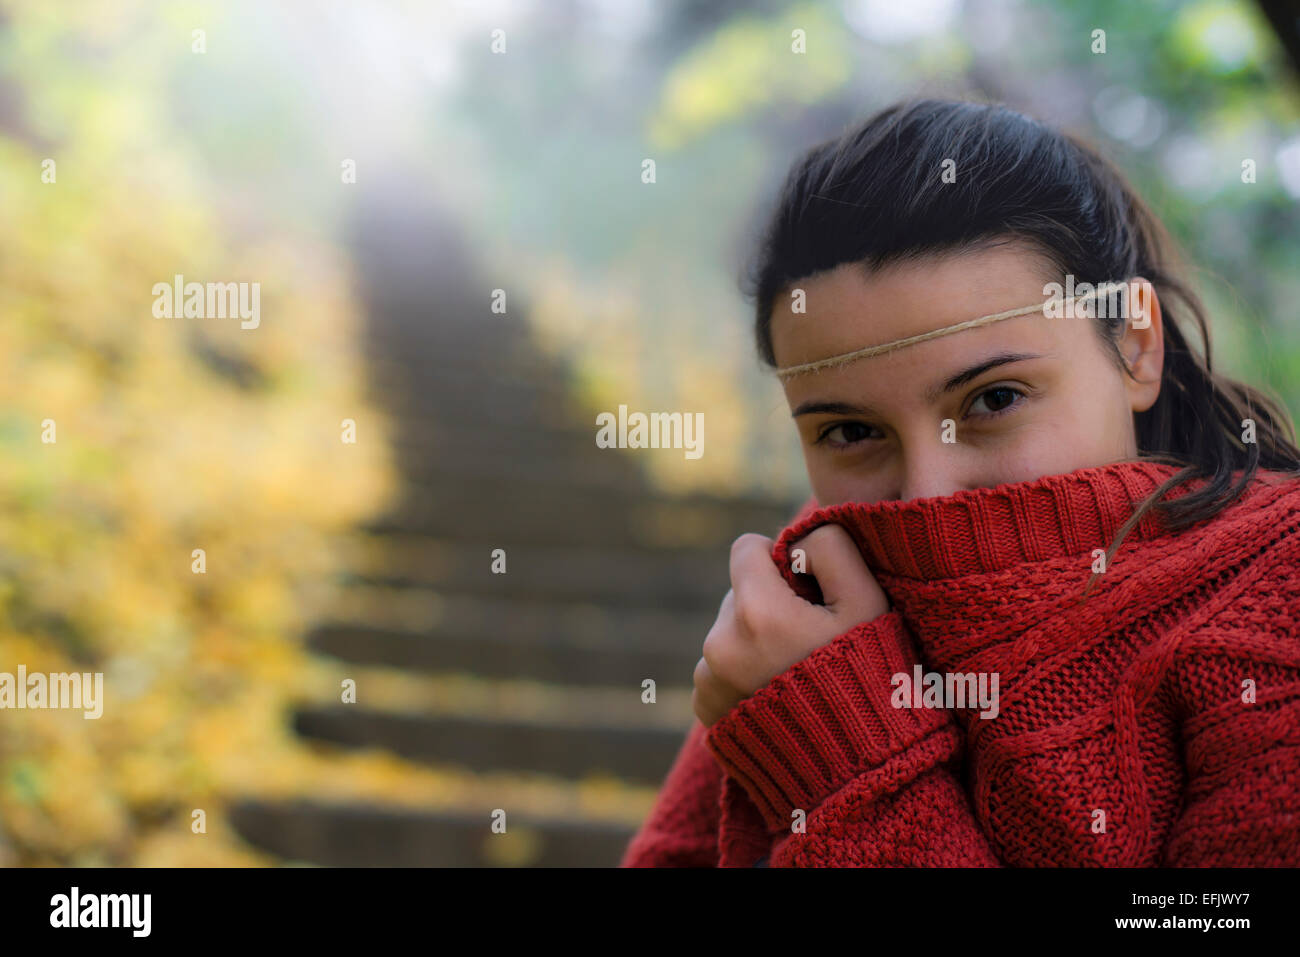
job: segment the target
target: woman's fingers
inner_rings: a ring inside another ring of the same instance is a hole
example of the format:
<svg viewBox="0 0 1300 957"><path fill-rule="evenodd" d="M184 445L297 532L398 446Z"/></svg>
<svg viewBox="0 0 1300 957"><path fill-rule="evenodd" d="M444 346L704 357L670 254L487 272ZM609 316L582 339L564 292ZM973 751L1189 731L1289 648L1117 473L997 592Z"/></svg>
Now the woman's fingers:
<svg viewBox="0 0 1300 957"><path fill-rule="evenodd" d="M749 636L771 633L778 634L792 630L804 630L812 618L806 617L812 606L795 593L772 558L773 540L753 533L740 536L732 546L731 559L731 575L735 597L735 616L743 632Z"/></svg>
<svg viewBox="0 0 1300 957"><path fill-rule="evenodd" d="M731 548L730 569L732 588L739 604L750 604L756 596L791 591L771 557L773 540L755 533L746 533L735 540Z"/></svg>
<svg viewBox="0 0 1300 957"><path fill-rule="evenodd" d="M722 601L718 617L704 640L701 659L696 671L697 688L703 681L720 696L727 695L737 700L747 695L746 686L757 677L755 656L745 636L740 633L736 611L736 600L734 590L729 590Z"/></svg>
<svg viewBox="0 0 1300 957"><path fill-rule="evenodd" d="M839 525L827 524L819 527L800 540L798 544L805 552L807 559L807 571L815 577L821 589L825 607L834 614L854 618L856 623L878 617L888 611L888 599L863 560L856 544L846 530Z"/></svg>
<svg viewBox="0 0 1300 957"><path fill-rule="evenodd" d="M742 535L733 543L729 567L732 586L721 602L716 622L706 637L694 677L693 708L703 724L710 725L813 650L860 622L871 620L889 611L887 597L867 568L849 534L837 524L815 529L799 542L808 557L808 570L819 580L826 606L817 607L797 596L771 557L773 540L758 534Z"/></svg>
<svg viewBox="0 0 1300 957"><path fill-rule="evenodd" d="M694 675L694 689L692 697L692 708L706 728L722 717L747 696L715 675L703 656L697 664Z"/></svg>

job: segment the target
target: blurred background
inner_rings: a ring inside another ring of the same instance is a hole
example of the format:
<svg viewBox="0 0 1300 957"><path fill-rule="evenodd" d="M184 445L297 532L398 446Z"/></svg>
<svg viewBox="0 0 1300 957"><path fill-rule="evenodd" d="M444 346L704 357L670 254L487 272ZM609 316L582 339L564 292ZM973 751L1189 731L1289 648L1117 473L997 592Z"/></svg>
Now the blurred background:
<svg viewBox="0 0 1300 957"><path fill-rule="evenodd" d="M997 99L1084 136L1115 158L1184 246L1213 319L1215 367L1269 389L1300 411L1300 108L1295 7L1242 0L1047 2L984 0L405 2L0 2L0 671L103 671L103 718L86 721L78 711L0 711L0 863L7 865L613 865L646 813L691 721L691 672L727 584L727 546L742 531L776 534L808 492L782 392L759 366L737 281L778 185L795 155L902 96L920 93ZM706 451L597 449L594 415L619 409L704 412ZM152 286L185 280L261 283L261 322L154 317ZM1241 182L1242 159L1256 160L1257 183ZM790 53L794 29L806 33L807 54ZM1106 30L1106 53L1092 53L1093 30Z"/></svg>

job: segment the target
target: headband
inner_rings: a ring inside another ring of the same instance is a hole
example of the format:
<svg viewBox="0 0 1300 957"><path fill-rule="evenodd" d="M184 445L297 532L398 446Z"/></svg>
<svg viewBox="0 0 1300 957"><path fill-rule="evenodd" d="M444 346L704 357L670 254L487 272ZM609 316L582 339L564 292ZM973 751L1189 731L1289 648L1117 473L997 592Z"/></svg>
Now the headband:
<svg viewBox="0 0 1300 957"><path fill-rule="evenodd" d="M1085 301L1116 288L1128 286L1126 282L1100 284L1092 292L1062 299L1050 299L1045 302L980 317L917 335L805 363L776 370L776 374L781 381L795 376L849 363L856 360L892 351L910 345L1010 318L1027 315L1041 310L1045 316L1053 304L1063 305L1079 301Z"/></svg>

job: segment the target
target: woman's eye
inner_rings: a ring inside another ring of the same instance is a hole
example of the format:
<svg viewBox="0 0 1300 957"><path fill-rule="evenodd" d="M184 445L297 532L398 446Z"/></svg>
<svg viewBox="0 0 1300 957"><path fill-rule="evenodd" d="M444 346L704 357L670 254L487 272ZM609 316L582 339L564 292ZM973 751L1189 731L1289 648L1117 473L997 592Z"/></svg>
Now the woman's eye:
<svg viewBox="0 0 1300 957"><path fill-rule="evenodd" d="M1000 386L987 390L979 395L971 407L971 411L975 411L979 402L987 399L986 411L976 413L984 416L998 415L1010 410L1016 403L1016 397L1024 397L1025 393L1012 387Z"/></svg>
<svg viewBox="0 0 1300 957"><path fill-rule="evenodd" d="M834 447L843 447L856 444L870 437L870 428L860 423L840 423L823 432L818 441L826 443Z"/></svg>
<svg viewBox="0 0 1300 957"><path fill-rule="evenodd" d="M967 414L977 418L990 419L1014 411L1029 394L1023 390L1008 386L997 386L985 390L976 397ZM841 450L855 446L879 436L874 435L874 428L859 422L843 422L828 427L818 435L814 443ZM983 410L978 406L984 404Z"/></svg>

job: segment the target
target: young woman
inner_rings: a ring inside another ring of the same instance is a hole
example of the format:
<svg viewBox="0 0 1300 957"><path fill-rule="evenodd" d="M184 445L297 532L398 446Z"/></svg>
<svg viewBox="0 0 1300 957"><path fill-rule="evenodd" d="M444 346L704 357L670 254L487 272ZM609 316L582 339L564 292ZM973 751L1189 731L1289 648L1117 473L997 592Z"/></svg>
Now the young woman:
<svg viewBox="0 0 1300 957"><path fill-rule="evenodd" d="M1076 140L1003 107L922 99L893 107L800 158L786 181L750 278L760 354L783 380L815 496L777 540L745 534L731 548L731 583L695 673L694 722L649 819L625 851L624 866L1083 866L1300 865L1300 449L1282 404L1211 371L1206 315L1181 277L1165 232L1110 163ZM1205 339L1204 359L1191 349L1192 331Z"/></svg>

